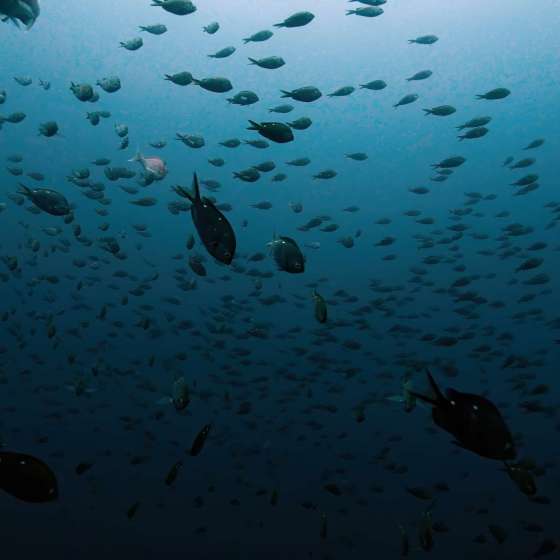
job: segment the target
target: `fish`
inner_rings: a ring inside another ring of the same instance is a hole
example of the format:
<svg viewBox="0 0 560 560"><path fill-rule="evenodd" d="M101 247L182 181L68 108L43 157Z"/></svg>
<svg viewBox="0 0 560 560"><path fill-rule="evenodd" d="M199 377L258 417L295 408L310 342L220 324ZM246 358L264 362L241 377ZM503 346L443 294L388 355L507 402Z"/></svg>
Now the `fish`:
<svg viewBox="0 0 560 560"><path fill-rule="evenodd" d="M175 481L179 472L179 471L183 465L183 461L177 461L177 462L173 464L171 468L165 478L165 483L167 486L171 486Z"/></svg>
<svg viewBox="0 0 560 560"><path fill-rule="evenodd" d="M31 29L40 15L40 7L39 0L0 0L0 15L3 22L10 21L18 27L21 22L27 30Z"/></svg>
<svg viewBox="0 0 560 560"><path fill-rule="evenodd" d="M236 238L235 233L230 223L220 210L207 198L201 198L198 178L196 173L193 174L193 193L187 191L184 187L178 186L174 187L174 191L182 197L187 199L192 203L191 208L191 215L193 222L201 240L209 254L224 264L230 265L235 255L236 245Z"/></svg>
<svg viewBox="0 0 560 560"><path fill-rule="evenodd" d="M20 500L29 503L45 503L55 501L59 498L57 477L49 466L41 460L31 455L6 451L0 451L0 489Z"/></svg>
<svg viewBox="0 0 560 560"><path fill-rule="evenodd" d="M445 396L440 390L431 373L427 371L428 380L434 396L427 396L411 390L411 395L422 401L432 405L432 418L436 425L454 436L454 443L461 447L485 458L503 461L515 459L516 455L516 450L512 435L499 411L493 403L484 397L474 394L460 392L454 389L448 389Z"/></svg>
<svg viewBox="0 0 560 560"><path fill-rule="evenodd" d="M317 321L322 324L327 322L328 316L328 311L327 304L324 298L314 289L312 292L312 298L315 303L315 308L314 313Z"/></svg>
<svg viewBox="0 0 560 560"><path fill-rule="evenodd" d="M150 156L146 157L139 151L137 151L134 157L128 160L130 162L139 162L147 174L155 180L158 181L162 180L166 177L168 170L166 163L160 158L156 156Z"/></svg>
<svg viewBox="0 0 560 560"><path fill-rule="evenodd" d="M270 247L272 255L279 269L291 273L303 273L305 269L305 259L295 240L286 236L278 236L274 235L272 241L267 245Z"/></svg>
<svg viewBox="0 0 560 560"><path fill-rule="evenodd" d="M62 216L70 214L71 212L70 206L66 198L59 192L51 189L43 188L32 189L20 183L20 189L19 193L23 195L31 201L36 206L45 212L54 216Z"/></svg>
<svg viewBox="0 0 560 560"><path fill-rule="evenodd" d="M249 119L251 125L247 130L256 130L259 134L268 139L277 143L286 143L294 140L294 136L291 127L283 123L275 122L266 122L258 123Z"/></svg>
<svg viewBox="0 0 560 560"><path fill-rule="evenodd" d="M199 455L202 450L204 446L209 433L212 427L212 424L205 424L195 438L192 444L190 451L190 456L195 456Z"/></svg>

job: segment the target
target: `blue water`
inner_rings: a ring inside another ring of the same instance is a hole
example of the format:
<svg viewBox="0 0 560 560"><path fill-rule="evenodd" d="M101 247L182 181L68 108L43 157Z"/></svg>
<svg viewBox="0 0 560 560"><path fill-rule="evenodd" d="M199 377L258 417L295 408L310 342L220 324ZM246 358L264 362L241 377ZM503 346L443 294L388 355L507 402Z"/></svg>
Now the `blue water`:
<svg viewBox="0 0 560 560"><path fill-rule="evenodd" d="M435 532L431 558L530 558L545 538L558 539L558 449L559 269L557 156L559 149L559 7L556 1L388 0L380 17L345 16L345 9L365 6L336 0L201 1L195 14L175 17L145 0L43 1L37 23L27 32L6 21L0 28L0 89L8 92L0 116L23 110L27 118L20 124L4 123L0 132L1 223L0 256L19 259L14 272L0 261L0 378L2 382L0 437L5 449L39 456L57 473L60 496L56 502L33 506L1 493L2 551L23 558L158 558L167 555L197 559L399 558L402 524L410 538L410 556L422 556L417 535L422 513L431 506L434 522L447 524L448 532ZM550 504L528 500L501 469L503 465L457 448L421 406L409 414L385 398L400 393L402 376L411 375L418 390L424 390L426 366L444 387L485 394L500 408L513 433L522 435L518 458L534 458L538 491ZM190 186L193 172L222 184L218 191L203 193L233 208L225 213L237 235L237 255L231 268L220 265L206 253L187 211L172 215L167 204L180 200L170 187ZM230 138L258 140L247 120L291 122L305 115L314 123L288 144L228 149L218 143ZM144 188L133 179L110 182L92 160L105 157L140 174L141 166L127 161L138 151L165 159L170 174ZM57 189L75 206L73 224L14 202L19 183ZM275 233L293 237L306 255L306 273L295 276L278 270L266 246ZM222 94L172 84L162 76L182 71L231 79L233 91ZM71 82L92 84L109 75L119 75L123 88L93 104L79 102L69 90ZM193 394L185 415L161 402L178 376L184 376ZM106 206L88 198L67 176L89 167L92 181L105 184ZM492 116L486 137L458 142L456 127L474 117ZM467 159L445 182L434 182L430 165L457 154ZM324 96L313 104L281 99L280 90L316 85ZM233 178L233 173L270 159L277 168L251 184ZM274 29L272 25L303 9L314 13L314 21L299 29ZM204 255L208 276L198 278L188 267L187 235L195 235L193 254ZM313 287L329 302L329 321L323 326L314 319ZM511 183L530 173L538 174L538 189L519 197ZM340 227L333 233L297 229L317 215ZM281 69L268 70L247 64L249 59L276 55L287 61ZM199 456L185 455L203 424L213 428ZM242 90L254 90L260 101L245 108L225 101ZM176 132L204 136L205 147L192 150L174 139ZM118 259L98 246L99 238L116 237L126 258ZM448 117L424 116L422 109L447 104L458 109ZM40 122L57 121L61 134L49 139L37 134ZM501 164L508 157L537 159L527 169L511 170ZM512 94L499 101L476 100L475 95L506 87ZM269 41L244 45L242 39L262 29L275 30ZM130 147L121 151L114 125L128 124ZM138 26L159 23L169 28L161 37L139 32ZM406 487L430 488L436 503L411 496ZM142 35L144 46L134 53L118 46L120 42ZM95 109L112 113L95 128L84 117ZM430 34L440 38L434 45L408 44L408 39ZM172 487L163 480L178 459L184 463ZM221 61L206 56L232 44L238 50ZM504 229L512 223L530 227L525 235L508 236ZM357 89L350 96L329 98L325 95L350 84ZM509 536L499 545L487 526L500 525ZM388 84L381 92L357 86L380 78ZM428 80L409 82L405 79L426 68L434 72ZM529 258L544 259L537 269L515 272ZM269 109L285 102L295 107L288 115L269 113ZM75 223L93 243L86 247L72 234ZM142 197L155 197L156 205L142 208L129 202ZM393 108L409 92L420 96L414 104ZM524 401L537 401L546 411L528 414ZM338 172L332 180L311 178L325 168ZM284 164L302 156L312 161L304 168ZM214 36L201 29L214 20L222 26ZM140 237L132 224L146 224L151 237ZM94 464L83 476L74 471L81 461ZM369 158L361 163L344 155L363 151ZM453 346L436 345L434 338L455 337ZM514 391L513 376L533 376ZM541 148L522 150L536 138L546 139ZM30 86L17 85L15 75L34 78ZM85 380L88 392L76 395L77 378ZM258 290L251 269L266 273ZM181 290L184 279L196 280L195 290ZM338 484L340 497L323 489L328 483ZM321 538L321 513L327 517L327 537ZM220 156L227 164L213 168L207 160ZM540 383L549 386L545 394L529 394ZM251 207L264 200L273 204L269 211ZM126 510L139 501L138 513L130 520ZM526 359L503 368L511 354ZM39 183L26 176L31 171L46 175ZM159 139L168 143L161 151L148 146ZM247 261L256 252L266 253L263 262ZM355 240L351 249L338 242L348 235ZM301 202L304 212L295 214L288 204ZM6 167L22 167L24 175L14 176ZM138 188L138 195L127 194L119 185ZM480 301L458 301L468 291ZM364 410L365 421L356 422L356 407ZM390 246L375 245L385 237L395 238ZM52 83L48 92L39 87L39 79ZM538 241L547 244L542 250L527 250ZM286 173L286 181L272 182L276 173ZM543 284L525 283L543 273ZM143 296L129 293L148 283ZM464 194L481 193L476 204ZM466 225L461 235L447 228ZM464 276L471 283L452 288ZM432 489L444 481L450 491ZM6 160L21 153L21 164ZM43 228L61 228L53 237Z"/></svg>

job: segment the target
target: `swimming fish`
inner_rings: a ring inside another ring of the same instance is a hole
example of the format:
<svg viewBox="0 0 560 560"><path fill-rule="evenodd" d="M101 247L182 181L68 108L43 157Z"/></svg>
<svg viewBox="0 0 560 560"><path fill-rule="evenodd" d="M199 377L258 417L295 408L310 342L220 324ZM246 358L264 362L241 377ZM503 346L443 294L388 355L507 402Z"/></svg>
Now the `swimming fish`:
<svg viewBox="0 0 560 560"><path fill-rule="evenodd" d="M154 156L145 157L142 153L138 151L133 158L130 159L129 162L139 162L142 166L147 174L151 176L155 180L160 180L164 179L168 172L166 164L161 158Z"/></svg>
<svg viewBox="0 0 560 560"><path fill-rule="evenodd" d="M9 494L25 502L32 503L41 503L55 501L58 497L58 487L56 477L50 467L40 460L30 455L3 451L0 454L0 488Z"/></svg>
<svg viewBox="0 0 560 560"><path fill-rule="evenodd" d="M234 231L232 227L224 215L214 205L209 199L200 197L200 187L196 173L194 173L193 180L193 185L194 193L189 192L184 188L180 186L174 187L174 190L178 195L191 201L191 214L193 222L201 239L207 250L214 258L223 263L229 265L232 261L235 253L236 245L236 239Z"/></svg>
<svg viewBox="0 0 560 560"><path fill-rule="evenodd" d="M20 21L29 30L34 24L40 13L40 9L39 0L0 0L0 15L3 22L10 21L14 23L18 28Z"/></svg>
<svg viewBox="0 0 560 560"><path fill-rule="evenodd" d="M465 393L449 388L444 396L428 370L427 375L434 396L430 397L411 391L412 395L421 400L433 405L432 418L437 425L455 437L455 444L486 458L500 460L514 459L516 455L515 447L511 433L499 411L494 404L484 397L475 394Z"/></svg>

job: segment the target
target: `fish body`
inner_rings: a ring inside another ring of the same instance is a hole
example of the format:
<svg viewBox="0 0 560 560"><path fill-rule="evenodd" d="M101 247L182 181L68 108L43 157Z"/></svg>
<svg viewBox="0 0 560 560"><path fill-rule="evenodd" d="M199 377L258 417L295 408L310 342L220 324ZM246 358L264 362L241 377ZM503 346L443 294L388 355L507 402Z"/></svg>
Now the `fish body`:
<svg viewBox="0 0 560 560"><path fill-rule="evenodd" d="M20 183L20 193L29 199L36 206L47 213L56 216L61 216L70 214L71 210L68 202L64 196L58 192L50 189L41 188L35 189L31 189Z"/></svg>
<svg viewBox="0 0 560 560"><path fill-rule="evenodd" d="M432 417L436 425L443 429L455 437L456 444L483 457L503 461L516 458L516 451L511 433L499 411L493 403L484 397L475 394L465 393L449 388L444 396L432 376L428 371L428 379L435 397L428 397L413 391L412 395L425 402L432 404Z"/></svg>
<svg viewBox="0 0 560 560"><path fill-rule="evenodd" d="M204 446L206 440L211 428L211 424L206 424L197 435L192 445L190 452L190 456L197 456L202 450Z"/></svg>
<svg viewBox="0 0 560 560"><path fill-rule="evenodd" d="M305 259L294 239L284 236L274 236L273 240L269 243L272 255L279 269L291 273L303 273L305 269Z"/></svg>
<svg viewBox="0 0 560 560"><path fill-rule="evenodd" d="M0 0L0 16L2 16L2 22L11 21L18 27L21 22L27 30L31 29L40 14L40 9L39 0Z"/></svg>
<svg viewBox="0 0 560 560"><path fill-rule="evenodd" d="M1 451L0 456L0 489L22 501L30 503L43 503L58 500L58 486L56 477L50 467L40 460L30 455L5 451Z"/></svg>
<svg viewBox="0 0 560 560"><path fill-rule="evenodd" d="M268 139L277 143L286 143L294 140L294 136L290 127L284 123L272 122L264 122L260 123L250 120L251 126L247 130L255 130L259 132L259 134Z"/></svg>
<svg viewBox="0 0 560 560"><path fill-rule="evenodd" d="M324 298L315 290L312 291L312 297L315 303L315 316L316 320L320 323L326 323L328 318L328 310L326 302Z"/></svg>
<svg viewBox="0 0 560 560"><path fill-rule="evenodd" d="M135 156L128 161L133 162L139 162L142 166L147 174L151 176L155 180L160 180L164 179L168 172L166 164L162 159L156 156L151 156L147 157L143 156L140 152L137 152Z"/></svg>
<svg viewBox="0 0 560 560"><path fill-rule="evenodd" d="M228 265L232 263L236 248L236 239L234 231L232 227L226 218L208 198L201 198L198 179L195 172L193 179L193 188L194 192L190 193L182 187L176 187L174 191L181 196L188 199L192 203L191 208L191 214L193 222L201 239L207 250L214 258L223 263Z"/></svg>

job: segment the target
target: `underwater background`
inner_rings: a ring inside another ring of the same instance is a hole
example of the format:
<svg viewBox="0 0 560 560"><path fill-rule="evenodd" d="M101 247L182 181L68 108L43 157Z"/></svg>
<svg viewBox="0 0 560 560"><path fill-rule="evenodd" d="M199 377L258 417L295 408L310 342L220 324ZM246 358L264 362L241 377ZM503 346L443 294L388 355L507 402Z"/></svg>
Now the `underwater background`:
<svg viewBox="0 0 560 560"><path fill-rule="evenodd" d="M0 107L1 210L0 269L0 442L3 450L29 454L47 463L58 480L58 499L34 505L12 497L0 463L2 551L20 557L155 558L170 554L197 559L353 559L414 557L524 559L559 554L558 364L560 345L559 250L560 195L558 191L560 6L557 1L387 0L376 17L345 13L368 4L338 0L199 0L193 13L179 17L146 0L42 1L40 15L29 31L6 20L0 27L0 89L7 97ZM433 424L428 402L407 411L398 398L407 382L428 395L427 368L442 387L485 396L497 406L515 437L518 467L535 480L538 492L528 497L507 474L505 465L452 444L453 437ZM207 253L186 203L171 187L191 187L193 171L234 229L238 244L232 265L223 265ZM243 141L263 140L248 121L290 123L303 116L313 121L306 130L293 129L293 141L258 148ZM73 210L66 218L41 211L22 193L19 184L61 192ZM305 257L305 272L291 275L274 256L274 236L291 237ZM234 88L224 94L172 83L164 76L187 71L196 79L225 76ZM169 173L155 182L133 158L136 152L164 159ZM458 139L460 125L481 116L491 117L480 137ZM314 85L323 95L311 103L282 97L282 92ZM179 378L189 387L190 403L179 412L169 398ZM251 183L233 175L271 160L276 166ZM100 100L81 102L70 90L71 84L92 84ZM314 19L296 28L273 27L297 12L312 12ZM227 101L242 90L257 93L258 102L244 107ZM447 176L431 166L457 156L465 159ZM286 64L269 70L248 61L280 56ZM190 448L204 426L211 426L202 450L194 457ZM204 146L195 149L176 140L176 133L204 138ZM123 87L109 94L96 82L117 75ZM111 181L105 170L122 166L136 176ZM328 320L317 321L315 289L328 309ZM510 92L498 100L475 98L499 87ZM242 41L263 29L274 32L265 42ZM138 27L164 23L168 31L157 36ZM95 110L111 113L94 126L85 116ZM422 109L446 106L456 109L448 115L426 114ZM56 121L59 132L48 138L39 127ZM144 42L136 51L120 46L137 36ZM236 50L224 58L208 57L231 44ZM359 86L376 79L387 83L379 90ZM434 35L433 44L409 43L411 39ZM409 94L419 95L414 102L392 107ZM284 103L294 107L287 113L268 111ZM202 30L213 21L221 25L213 35ZM430 69L430 77L406 81L416 73ZM128 125L128 135L116 135L115 125ZM234 149L219 144L230 139L242 140ZM26 114L22 122L9 122L14 112ZM192 257L207 270L198 276ZM308 157L308 165L285 163ZM331 178L313 178L332 169Z"/></svg>

